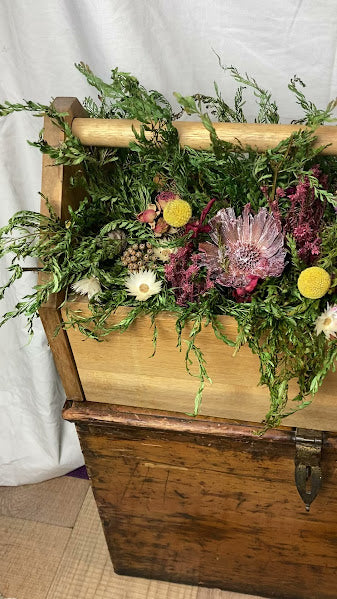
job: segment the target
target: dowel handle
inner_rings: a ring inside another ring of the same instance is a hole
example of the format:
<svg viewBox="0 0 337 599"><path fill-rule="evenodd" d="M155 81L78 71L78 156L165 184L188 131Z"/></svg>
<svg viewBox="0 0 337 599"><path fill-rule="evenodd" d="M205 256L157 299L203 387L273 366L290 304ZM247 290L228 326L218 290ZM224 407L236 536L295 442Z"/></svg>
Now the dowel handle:
<svg viewBox="0 0 337 599"><path fill-rule="evenodd" d="M124 119L114 119L74 118L72 125L72 131L85 146L128 147L129 143L135 139L132 127L139 131L141 126L140 121ZM231 123L219 122L213 123L220 139L235 144L239 142L245 146L249 146L260 151L272 148L298 130L306 128L300 125ZM201 122L175 121L174 125L178 131L181 147L188 146L195 149L208 149L210 145L210 135ZM315 133L317 139L314 146L330 145L321 153L332 155L337 155L337 126L319 126ZM151 132L145 132L147 139L151 138Z"/></svg>

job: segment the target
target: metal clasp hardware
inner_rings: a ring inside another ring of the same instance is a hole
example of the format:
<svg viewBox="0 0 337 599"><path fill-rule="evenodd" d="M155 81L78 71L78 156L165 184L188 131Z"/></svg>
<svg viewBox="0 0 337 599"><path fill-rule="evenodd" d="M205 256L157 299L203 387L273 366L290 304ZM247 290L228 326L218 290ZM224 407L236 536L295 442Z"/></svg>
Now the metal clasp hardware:
<svg viewBox="0 0 337 599"><path fill-rule="evenodd" d="M309 512L311 504L316 497L320 489L322 480L322 474L320 465L323 440L323 432L298 428L295 434L296 449L295 450L295 480L297 489L305 505L307 511Z"/></svg>

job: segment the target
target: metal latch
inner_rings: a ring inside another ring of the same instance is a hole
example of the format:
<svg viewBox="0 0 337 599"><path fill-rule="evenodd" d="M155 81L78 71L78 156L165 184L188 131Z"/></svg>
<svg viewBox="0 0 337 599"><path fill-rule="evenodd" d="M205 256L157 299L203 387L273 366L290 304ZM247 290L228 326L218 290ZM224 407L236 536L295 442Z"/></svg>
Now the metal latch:
<svg viewBox="0 0 337 599"><path fill-rule="evenodd" d="M319 431L297 428L295 438L296 443L295 458L295 480L297 489L305 505L307 511L309 512L311 504L316 497L321 487L322 478L321 465L320 467L323 438L323 433Z"/></svg>

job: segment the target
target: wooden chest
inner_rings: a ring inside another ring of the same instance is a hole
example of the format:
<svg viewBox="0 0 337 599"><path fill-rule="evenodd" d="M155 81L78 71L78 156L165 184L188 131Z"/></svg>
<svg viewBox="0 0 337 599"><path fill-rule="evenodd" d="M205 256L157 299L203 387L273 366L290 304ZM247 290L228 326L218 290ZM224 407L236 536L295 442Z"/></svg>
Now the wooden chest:
<svg viewBox="0 0 337 599"><path fill-rule="evenodd" d="M295 432L291 428L271 431L261 438L255 436L257 426L205 417L189 418L179 413L171 413L86 402L67 406L63 415L76 424L115 571L120 574L139 576L220 588L272 597L292 599L334 599L336 595L337 569L337 532L336 461L337 439L335 435L325 435L322 454L323 487L308 514L294 484Z"/></svg>
<svg viewBox="0 0 337 599"><path fill-rule="evenodd" d="M177 349L172 317L166 313L158 318L159 338L157 354L153 359L148 319L139 319L126 333L111 335L102 343L84 339L72 328L54 337L54 331L66 314L59 309L62 297L53 296L40 312L68 400L64 412L65 419L75 422L114 567L117 573L188 583L288 599L335 599L337 595L337 512L336 483L337 427L336 374L329 375L313 405L286 420L285 427L270 431L260 438L256 433L268 406L268 393L258 386L258 360L244 347L234 359L231 350L215 338L206 328L201 335L202 347L212 366L209 372L215 383L206 389L200 416L195 418L185 414L193 410L193 399L196 389L193 379L186 374L183 358ZM69 195L69 169L62 167L49 168L45 157L42 189L61 218L66 218L68 204L76 205L76 198ZM69 122L84 113L76 99L58 99L58 110L69 112ZM46 120L45 137L55 145L62 140L62 135ZM235 335L235 321L223 318L229 334ZM76 298L71 305L85 313L87 306ZM304 508L318 492L309 512ZM120 308L115 319L124 314Z"/></svg>

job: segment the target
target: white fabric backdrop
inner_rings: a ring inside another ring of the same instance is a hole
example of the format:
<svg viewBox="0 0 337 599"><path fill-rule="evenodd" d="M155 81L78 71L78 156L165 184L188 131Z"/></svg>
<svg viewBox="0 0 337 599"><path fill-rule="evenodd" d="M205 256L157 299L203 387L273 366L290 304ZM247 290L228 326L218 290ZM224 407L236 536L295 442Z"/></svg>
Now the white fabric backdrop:
<svg viewBox="0 0 337 599"><path fill-rule="evenodd" d="M213 93L213 79L218 81L226 99L231 100L235 86L220 70L212 48L221 56L224 63L232 64L256 77L261 84L272 90L279 104L282 120L287 123L299 112L287 89L289 78L296 73L307 82L310 98L323 107L336 93L337 62L336 58L337 0L143 0L0 0L0 102L31 99L46 103L54 96L77 96L81 101L90 91L84 79L72 64L83 59L100 76L108 78L110 68L117 66L136 75L146 87L159 89L170 98L172 91ZM24 320L9 323L0 330L0 485L13 485L35 482L60 475L82 464L82 457L73 425L61 421L60 412L64 396L42 328L37 322L34 340L28 346ZM0 226L4 225L13 212L20 209L39 209L41 158L39 152L25 143L26 139L36 139L42 122L26 114L16 114L0 121ZM26 274L0 305L1 314L10 309L35 280ZM1 282L7 277L2 263L0 273ZM248 114L252 113L252 101L248 103Z"/></svg>

